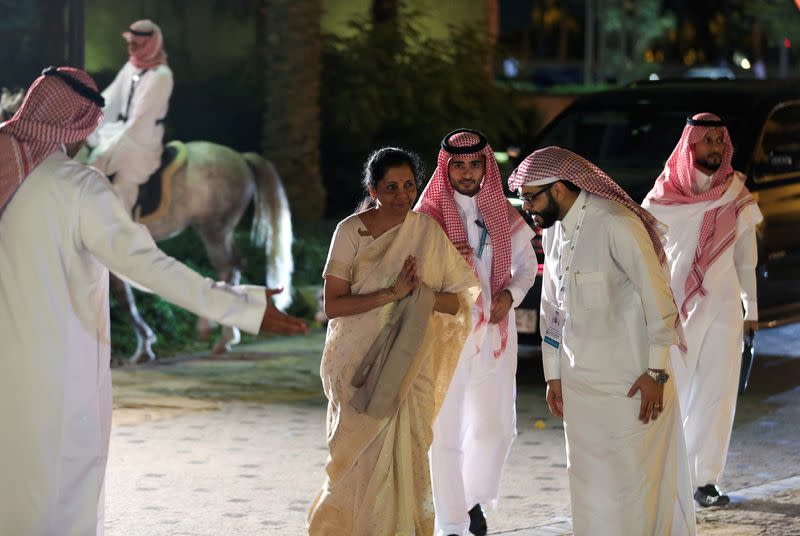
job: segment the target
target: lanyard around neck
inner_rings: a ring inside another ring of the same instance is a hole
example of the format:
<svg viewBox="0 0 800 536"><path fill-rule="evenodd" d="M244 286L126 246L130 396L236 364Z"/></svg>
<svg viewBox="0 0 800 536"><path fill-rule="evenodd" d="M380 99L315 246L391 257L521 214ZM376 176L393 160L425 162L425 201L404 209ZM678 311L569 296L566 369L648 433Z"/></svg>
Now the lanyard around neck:
<svg viewBox="0 0 800 536"><path fill-rule="evenodd" d="M556 296L557 301L560 308L564 306L569 273L571 269L574 257L575 248L582 228L585 215L586 201L581 206L578 220L570 244L565 263L565 267L563 273L559 274L558 279L558 284Z"/></svg>
<svg viewBox="0 0 800 536"><path fill-rule="evenodd" d="M482 258L483 253L486 245L488 233L488 229L485 223L479 219L475 221L476 225L481 228L481 232L478 251L476 255L479 259Z"/></svg>

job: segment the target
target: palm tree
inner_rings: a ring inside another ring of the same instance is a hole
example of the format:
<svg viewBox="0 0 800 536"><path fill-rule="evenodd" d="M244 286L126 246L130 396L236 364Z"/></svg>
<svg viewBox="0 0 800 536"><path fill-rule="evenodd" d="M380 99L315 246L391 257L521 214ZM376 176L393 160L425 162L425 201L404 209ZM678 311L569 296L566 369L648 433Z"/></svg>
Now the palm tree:
<svg viewBox="0 0 800 536"><path fill-rule="evenodd" d="M486 61L486 70L490 80L493 79L495 54L499 31L499 0L484 0L485 25L486 29L487 45L486 49L487 53Z"/></svg>
<svg viewBox="0 0 800 536"><path fill-rule="evenodd" d="M320 112L319 108L321 57L321 26L322 0L262 0L263 52L265 60L265 105L263 127L263 149L265 156L273 162L283 180L294 217L301 220L321 219L325 210L325 193L320 170Z"/></svg>
<svg viewBox="0 0 800 536"><path fill-rule="evenodd" d="M399 8L399 0L373 0L371 8L371 15L373 24L379 24L389 22L396 24Z"/></svg>

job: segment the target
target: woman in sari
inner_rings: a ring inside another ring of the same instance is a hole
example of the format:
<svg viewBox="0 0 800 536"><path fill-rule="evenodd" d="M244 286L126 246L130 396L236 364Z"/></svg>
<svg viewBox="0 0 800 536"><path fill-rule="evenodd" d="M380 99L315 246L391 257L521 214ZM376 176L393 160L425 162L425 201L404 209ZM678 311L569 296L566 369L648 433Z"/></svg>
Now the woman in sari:
<svg viewBox="0 0 800 536"><path fill-rule="evenodd" d="M435 221L411 210L416 198L421 172L417 155L397 148L382 148L371 155L365 167L364 184L369 196L366 208L340 222L334 234L325 270L324 305L329 324L321 366L322 385L329 401L327 429L329 452L326 480L309 513L310 536L431 536L435 524L427 453L432 440L432 423L443 399L471 325L470 312L477 282L470 268ZM403 363L404 376L389 379L388 384L396 384L397 397L386 415L375 415L358 407L353 379L378 338L405 301L417 296L423 288L433 292L422 313L423 328L411 342L414 350Z"/></svg>

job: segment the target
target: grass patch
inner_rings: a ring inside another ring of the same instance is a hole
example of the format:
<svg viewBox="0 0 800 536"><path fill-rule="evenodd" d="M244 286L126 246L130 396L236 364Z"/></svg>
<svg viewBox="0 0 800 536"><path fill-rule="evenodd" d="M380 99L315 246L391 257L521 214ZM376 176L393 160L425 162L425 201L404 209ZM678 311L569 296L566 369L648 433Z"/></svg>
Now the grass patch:
<svg viewBox="0 0 800 536"><path fill-rule="evenodd" d="M261 403L290 402L306 400L323 400L322 387L319 375L319 368L325 334L324 330L315 330L306 337L270 337L258 343L240 349L238 353L245 359L237 359L235 353L224 359L207 358L183 360L148 367L122 368L113 370L113 379L115 387L115 402L124 406L126 399L139 400L143 398L157 399L161 397L197 399L217 401L241 401ZM263 354L257 358L250 357L255 353Z"/></svg>
<svg viewBox="0 0 800 536"><path fill-rule="evenodd" d="M288 310L290 314L311 320L316 309L315 297L312 286L322 285L321 275L336 221L318 221L295 224L293 250L295 265L293 303ZM212 343L200 342L196 339L196 315L164 300L158 296L133 290L140 314L156 333L158 341L153 350L160 357L199 352L209 349ZM213 279L217 277L207 259L204 247L198 235L193 230L187 230L176 237L159 243L161 249L203 275ZM242 256L242 283L264 284L265 258L263 249L251 245L249 241L249 214L246 214L235 235L237 246ZM135 335L126 315L112 295L111 300L111 330L112 354L116 356L127 356L132 354L136 347ZM242 333L242 343L258 341L259 338ZM212 334L212 342L219 336L219 327Z"/></svg>

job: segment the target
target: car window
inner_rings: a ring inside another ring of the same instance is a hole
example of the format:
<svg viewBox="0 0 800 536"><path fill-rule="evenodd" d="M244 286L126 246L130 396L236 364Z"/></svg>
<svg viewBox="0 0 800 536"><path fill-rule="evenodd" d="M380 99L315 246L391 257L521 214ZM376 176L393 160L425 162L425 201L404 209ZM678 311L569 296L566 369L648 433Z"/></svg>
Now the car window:
<svg viewBox="0 0 800 536"><path fill-rule="evenodd" d="M754 158L754 178L757 183L800 178L800 101L790 103L786 103L775 108L764 125L760 139L756 147Z"/></svg>
<svg viewBox="0 0 800 536"><path fill-rule="evenodd" d="M641 99L640 102L621 105L617 103L604 104L601 108L585 108L577 107L561 117L537 142L537 147L556 145L572 150L596 164L617 182L639 203L652 186L679 140L688 115L694 111ZM741 120L732 114L718 113L726 119L734 144Z"/></svg>

